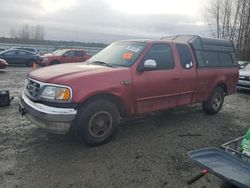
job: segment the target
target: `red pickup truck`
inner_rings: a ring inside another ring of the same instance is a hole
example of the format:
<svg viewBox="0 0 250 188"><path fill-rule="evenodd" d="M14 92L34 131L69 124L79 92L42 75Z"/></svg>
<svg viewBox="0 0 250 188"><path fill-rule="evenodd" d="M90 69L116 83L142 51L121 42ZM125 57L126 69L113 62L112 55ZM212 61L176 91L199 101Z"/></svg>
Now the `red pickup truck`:
<svg viewBox="0 0 250 188"><path fill-rule="evenodd" d="M58 64L65 63L79 62L83 62L90 58L91 57L85 50L81 49L59 49L61 50L57 50L51 53L45 54L42 57L41 55L42 61L38 62L39 66L45 66Z"/></svg>
<svg viewBox="0 0 250 188"><path fill-rule="evenodd" d="M31 122L42 128L55 133L65 133L71 129L75 132L78 137L84 140L87 144L94 145L99 145L108 141L113 134L121 118L125 118L160 110L197 103L202 103L204 111L209 114L214 114L219 112L223 106L224 96L232 94L235 92L239 74L237 62L233 45L230 41L214 39L202 38L198 36L176 36L174 37L166 37L159 40L132 40L115 42L82 64L77 63L60 65L38 69L29 73L26 78L24 91L21 96L19 109L21 114L26 116Z"/></svg>

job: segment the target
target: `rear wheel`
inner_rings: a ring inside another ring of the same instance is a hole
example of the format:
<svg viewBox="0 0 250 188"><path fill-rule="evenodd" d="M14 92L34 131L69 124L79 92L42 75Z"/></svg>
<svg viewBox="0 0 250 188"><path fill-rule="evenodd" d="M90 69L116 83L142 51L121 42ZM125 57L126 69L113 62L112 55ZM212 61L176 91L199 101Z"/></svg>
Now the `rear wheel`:
<svg viewBox="0 0 250 188"><path fill-rule="evenodd" d="M116 107L112 102L105 100L96 100L98 101L93 101L83 106L79 109L76 117L74 122L73 123L73 130L77 137L79 138L89 145L94 146L100 145L105 143L108 142L114 133L117 126L119 122L119 117L120 119L119 113Z"/></svg>
<svg viewBox="0 0 250 188"><path fill-rule="evenodd" d="M218 113L221 109L223 105L225 93L223 89L220 87L216 87L212 92L209 97L207 101L203 102L202 105L204 111L209 114L214 114Z"/></svg>

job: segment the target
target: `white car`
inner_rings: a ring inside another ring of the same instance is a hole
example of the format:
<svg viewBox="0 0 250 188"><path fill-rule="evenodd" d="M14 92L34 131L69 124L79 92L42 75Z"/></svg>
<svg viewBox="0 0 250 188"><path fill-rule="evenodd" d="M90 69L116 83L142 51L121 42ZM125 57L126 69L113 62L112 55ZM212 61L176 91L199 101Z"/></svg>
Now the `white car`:
<svg viewBox="0 0 250 188"><path fill-rule="evenodd" d="M243 89L250 90L250 62L247 63L245 63L242 67L241 65L241 69L239 71L239 78L237 86L238 89Z"/></svg>

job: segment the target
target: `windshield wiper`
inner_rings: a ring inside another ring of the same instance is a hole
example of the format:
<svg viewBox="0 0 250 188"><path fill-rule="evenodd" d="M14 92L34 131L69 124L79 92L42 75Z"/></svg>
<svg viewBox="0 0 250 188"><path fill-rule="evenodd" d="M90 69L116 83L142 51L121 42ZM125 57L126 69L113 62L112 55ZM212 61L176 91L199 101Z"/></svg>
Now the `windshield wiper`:
<svg viewBox="0 0 250 188"><path fill-rule="evenodd" d="M112 65L105 62L99 61L92 61L94 62L89 62L89 64L93 64L104 65L108 67L114 67Z"/></svg>

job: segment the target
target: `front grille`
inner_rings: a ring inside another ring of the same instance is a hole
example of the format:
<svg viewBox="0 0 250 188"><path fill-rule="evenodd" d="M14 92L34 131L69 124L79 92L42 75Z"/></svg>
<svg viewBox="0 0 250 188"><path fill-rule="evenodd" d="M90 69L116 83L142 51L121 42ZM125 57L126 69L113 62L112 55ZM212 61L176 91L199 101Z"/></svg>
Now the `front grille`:
<svg viewBox="0 0 250 188"><path fill-rule="evenodd" d="M243 87L246 88L250 88L250 85L237 84L237 86Z"/></svg>
<svg viewBox="0 0 250 188"><path fill-rule="evenodd" d="M238 79L241 80L250 81L250 76L242 76Z"/></svg>
<svg viewBox="0 0 250 188"><path fill-rule="evenodd" d="M39 91L41 87L41 85L37 82L33 80L27 79L26 81L25 88L25 92L27 95L33 99L37 99L39 95Z"/></svg>

